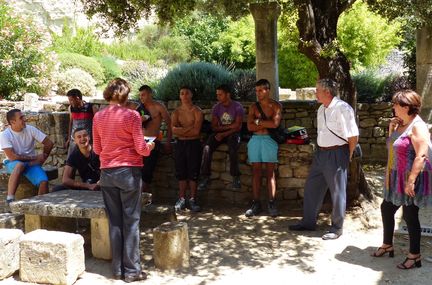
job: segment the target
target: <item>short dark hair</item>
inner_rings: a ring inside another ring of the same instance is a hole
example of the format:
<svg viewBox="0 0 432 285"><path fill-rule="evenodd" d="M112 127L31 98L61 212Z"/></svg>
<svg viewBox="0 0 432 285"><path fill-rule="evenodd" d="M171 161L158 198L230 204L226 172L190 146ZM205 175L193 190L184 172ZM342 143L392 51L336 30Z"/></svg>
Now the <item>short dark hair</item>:
<svg viewBox="0 0 432 285"><path fill-rule="evenodd" d="M74 136L77 132L82 131L84 130L88 133L87 129L86 129L82 127L77 127L79 128L74 129L72 136Z"/></svg>
<svg viewBox="0 0 432 285"><path fill-rule="evenodd" d="M80 90L78 89L72 89L68 91L66 95L68 97L77 97L81 99L82 99L82 94Z"/></svg>
<svg viewBox="0 0 432 285"><path fill-rule="evenodd" d="M232 89L230 85L226 84L222 84L220 85L215 89L217 90L221 90L225 92L225 93L229 93L232 94L232 90L231 92Z"/></svg>
<svg viewBox="0 0 432 285"><path fill-rule="evenodd" d="M8 111L6 115L7 122L10 124L10 121L15 118L15 114L19 112L21 112L21 110L19 109L13 109L9 111Z"/></svg>
<svg viewBox="0 0 432 285"><path fill-rule="evenodd" d="M184 85L182 86L181 86L179 90L185 89L189 90L192 94L193 97L194 95L194 89L192 88L188 85Z"/></svg>
<svg viewBox="0 0 432 285"><path fill-rule="evenodd" d="M153 94L153 90L152 89L149 85L143 85L139 88L139 92L144 91L146 91L152 94Z"/></svg>
<svg viewBox="0 0 432 285"><path fill-rule="evenodd" d="M421 96L419 95L414 91L409 89L404 89L406 90L401 90L397 92L393 95L392 102L393 104L397 104L401 106L402 107L404 107L409 106L408 115L415 115L419 113L421 108Z"/></svg>
<svg viewBox="0 0 432 285"><path fill-rule="evenodd" d="M255 84L255 87L260 86L264 86L268 89L270 90L271 89L271 85L269 81L266 79L262 79L258 80Z"/></svg>
<svg viewBox="0 0 432 285"><path fill-rule="evenodd" d="M333 97L336 97L337 95L337 85L335 81L331 79L328 78L318 79L317 84L319 85L324 89L328 90Z"/></svg>
<svg viewBox="0 0 432 285"><path fill-rule="evenodd" d="M116 78L109 82L103 93L103 96L105 100L109 102L112 101L116 101L121 104L123 104L128 99L128 95L130 91L130 87L129 83L125 80L121 78Z"/></svg>

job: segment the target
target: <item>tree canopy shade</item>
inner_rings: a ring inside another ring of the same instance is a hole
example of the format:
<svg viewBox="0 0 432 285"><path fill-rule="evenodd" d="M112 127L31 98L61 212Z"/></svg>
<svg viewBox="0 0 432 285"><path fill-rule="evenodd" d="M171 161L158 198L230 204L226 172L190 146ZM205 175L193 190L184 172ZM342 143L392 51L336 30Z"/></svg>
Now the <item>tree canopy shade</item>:
<svg viewBox="0 0 432 285"><path fill-rule="evenodd" d="M385 16L390 19L403 18L411 24L413 24L417 26L427 24L432 24L432 0L369 0L365 0L371 8L380 14Z"/></svg>
<svg viewBox="0 0 432 285"><path fill-rule="evenodd" d="M103 18L109 27L114 28L119 35L135 27L139 19L143 17L148 18L155 13L160 22L169 24L173 23L175 19L184 17L196 9L209 12L213 14L228 15L236 19L249 13L248 6L249 0L236 0L236 1L222 0L138 0L81 0L86 14L90 16L97 15Z"/></svg>

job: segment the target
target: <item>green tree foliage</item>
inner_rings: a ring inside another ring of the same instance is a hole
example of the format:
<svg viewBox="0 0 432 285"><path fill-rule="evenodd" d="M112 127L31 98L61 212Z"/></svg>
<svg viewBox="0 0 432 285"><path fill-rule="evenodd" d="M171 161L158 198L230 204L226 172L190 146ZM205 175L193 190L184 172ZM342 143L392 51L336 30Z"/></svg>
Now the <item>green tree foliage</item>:
<svg viewBox="0 0 432 285"><path fill-rule="evenodd" d="M128 0L81 0L85 11L90 16L97 15L105 19L106 28L114 28L119 34L123 34L136 26L138 20L144 17L148 19L152 15L156 14L161 23L177 24L178 20L189 15L195 10L205 11L210 14L222 16L224 17L229 15L236 19L248 14L248 6L249 0L224 1L214 0L199 1L193 0L148 0L144 1Z"/></svg>
<svg viewBox="0 0 432 285"><path fill-rule="evenodd" d="M230 21L226 30L222 33L217 41L213 45L218 50L223 50L223 61L233 65L237 68L254 68L256 59L255 58L256 51L255 42L254 22L252 16L248 15L236 21Z"/></svg>
<svg viewBox="0 0 432 285"><path fill-rule="evenodd" d="M253 68L255 64L255 48L254 25L253 20L251 16L247 16L235 21L228 17L215 16L200 12L196 13L177 21L175 26L173 26L172 34L181 36L185 38L189 41L191 48L191 57L195 60L223 64L227 66L233 66L237 68Z"/></svg>
<svg viewBox="0 0 432 285"><path fill-rule="evenodd" d="M24 92L35 92L41 95L45 95L49 90L51 86L50 75L53 69L53 54L48 52L48 42L44 31L40 30L38 26L30 20L17 15L3 0L0 0L0 96L6 99L20 100Z"/></svg>
<svg viewBox="0 0 432 285"><path fill-rule="evenodd" d="M172 34L186 37L190 43L191 49L191 55L192 59L210 62L223 62L224 48L214 44L218 41L218 40L221 33L227 30L229 21L224 18L201 13L196 13L177 21L175 26L173 26Z"/></svg>
<svg viewBox="0 0 432 285"><path fill-rule="evenodd" d="M390 23L382 17L368 9L367 5L361 1L358 1L347 11L341 15L338 25L338 44L340 48L348 58L353 69L359 71L366 68L375 67L384 62L387 56L391 50L397 47L401 39L399 35L401 28L401 23ZM312 61L298 51L298 44L299 34L295 24L297 20L297 15L290 13L283 13L280 18L279 49L279 64L280 86L294 89L296 88L314 85L318 76L318 72Z"/></svg>
<svg viewBox="0 0 432 285"><path fill-rule="evenodd" d="M357 1L353 6L340 17L338 25L338 40L344 53L348 58L354 70L360 70L369 67L375 67L384 62L390 51L397 47L401 40L400 33L402 24L398 22L389 23L388 20L373 12L368 8L367 4L361 1Z"/></svg>
<svg viewBox="0 0 432 285"><path fill-rule="evenodd" d="M365 0L373 10L386 17L392 20L401 18L409 23L409 25L416 27L432 23L432 0L388 0L384 1L380 0Z"/></svg>
<svg viewBox="0 0 432 285"><path fill-rule="evenodd" d="M95 31L93 27L83 28L76 25L72 27L68 22L64 22L61 36L52 32L53 41L52 46L53 50L59 53L76 53L91 57L94 56L99 56L103 53L104 45L100 40Z"/></svg>
<svg viewBox="0 0 432 285"><path fill-rule="evenodd" d="M375 0L366 0L371 8L378 13L386 17L394 22L403 21L405 24L403 28L403 38L400 47L404 52L404 65L408 68L407 75L412 86L416 86L416 38L415 40L416 29L424 25L432 25L432 0L422 0L418 1L410 0L389 0L385 1Z"/></svg>
<svg viewBox="0 0 432 285"><path fill-rule="evenodd" d="M279 27L278 42L279 42L278 51L279 79L280 85L281 87L294 89L309 86L314 86L317 78L318 78L318 72L312 61L298 51L298 41L299 35L297 27L296 28L297 15L293 13L283 13L280 18L279 23L280 29Z"/></svg>
<svg viewBox="0 0 432 285"><path fill-rule="evenodd" d="M233 79L229 71L224 66L203 62L195 62L193 63L184 63L179 65L170 71L160 82L156 89L158 98L165 101L172 100L178 100L181 86L187 85L194 89L194 100L198 100L211 101L215 99L215 90L218 85L223 84L231 84Z"/></svg>

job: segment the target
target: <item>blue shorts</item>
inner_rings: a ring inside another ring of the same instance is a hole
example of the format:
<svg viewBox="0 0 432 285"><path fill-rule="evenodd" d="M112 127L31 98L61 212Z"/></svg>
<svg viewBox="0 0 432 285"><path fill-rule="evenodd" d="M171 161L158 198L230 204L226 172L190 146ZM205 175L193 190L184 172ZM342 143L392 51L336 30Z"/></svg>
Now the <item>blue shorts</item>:
<svg viewBox="0 0 432 285"><path fill-rule="evenodd" d="M278 163L278 144L268 135L253 135L247 145L248 149L248 159L250 163Z"/></svg>
<svg viewBox="0 0 432 285"><path fill-rule="evenodd" d="M34 185L38 187L42 181L48 181L48 177L43 169L40 165L34 165L30 166L28 162L25 162L17 160L12 161L8 160L5 160L4 163L7 173L10 174L12 173L15 167L18 163L22 163L25 165L25 169L23 173L21 174L23 175Z"/></svg>

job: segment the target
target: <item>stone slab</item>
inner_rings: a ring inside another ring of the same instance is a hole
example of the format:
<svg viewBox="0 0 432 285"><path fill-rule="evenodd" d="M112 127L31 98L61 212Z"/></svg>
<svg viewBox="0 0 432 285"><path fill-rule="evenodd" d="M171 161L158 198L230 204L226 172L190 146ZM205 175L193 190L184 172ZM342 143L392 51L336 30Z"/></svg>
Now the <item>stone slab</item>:
<svg viewBox="0 0 432 285"><path fill-rule="evenodd" d="M0 280L4 279L12 275L19 269L19 265L20 239L24 234L21 230L17 229L0 229Z"/></svg>
<svg viewBox="0 0 432 285"><path fill-rule="evenodd" d="M87 191L65 190L33 197L14 202L10 206L13 213L27 214L43 216L67 217L84 218L104 218L106 217L104 204L101 191Z"/></svg>
<svg viewBox="0 0 432 285"><path fill-rule="evenodd" d="M39 283L60 284L64 284L69 285L74 283L79 275L83 273L85 269L84 244L84 240L81 235L56 231L36 230L22 237L20 244L20 277L22 281Z"/></svg>

